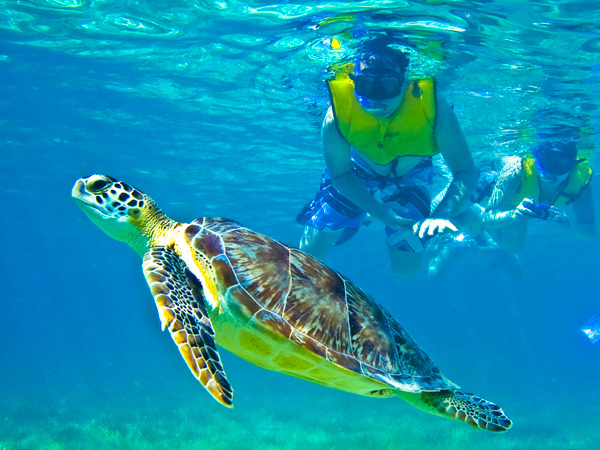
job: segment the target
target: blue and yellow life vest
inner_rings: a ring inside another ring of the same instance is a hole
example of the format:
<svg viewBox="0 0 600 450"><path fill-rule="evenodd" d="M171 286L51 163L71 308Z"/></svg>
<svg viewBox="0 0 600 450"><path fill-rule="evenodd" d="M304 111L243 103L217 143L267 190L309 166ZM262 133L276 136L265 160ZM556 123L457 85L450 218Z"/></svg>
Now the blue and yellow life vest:
<svg viewBox="0 0 600 450"><path fill-rule="evenodd" d="M348 64L336 73L335 79L328 81L332 105L338 129L341 134L360 155L380 165L388 164L399 156L430 156L439 153L438 145L434 133L434 129L436 113L434 80L429 79L420 80L409 87L399 108L391 117L380 119L373 116L363 109L355 96L354 83L347 75L353 70L354 64Z"/></svg>
<svg viewBox="0 0 600 450"><path fill-rule="evenodd" d="M590 183L592 175L592 170L588 161L583 159L573 168L564 186L550 205L555 206L561 206L566 205L575 199L581 190ZM540 202L540 191L537 168L533 157L526 157L522 159L522 180L516 195L512 203L514 207L518 206L525 197Z"/></svg>

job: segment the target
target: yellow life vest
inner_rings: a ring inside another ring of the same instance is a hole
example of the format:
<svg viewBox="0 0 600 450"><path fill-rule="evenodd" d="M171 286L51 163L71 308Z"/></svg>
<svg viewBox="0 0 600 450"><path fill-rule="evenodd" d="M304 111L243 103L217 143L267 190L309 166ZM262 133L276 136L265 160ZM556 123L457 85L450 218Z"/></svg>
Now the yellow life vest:
<svg viewBox="0 0 600 450"><path fill-rule="evenodd" d="M380 165L388 164L399 156L431 156L440 152L434 135L435 113L435 91L434 80L430 79L420 80L409 87L400 106L391 117L380 119L373 116L363 109L356 97L354 90L354 83L347 75L353 70L354 64L348 64L336 73L335 79L328 81L332 105L338 129L341 134L360 155Z"/></svg>
<svg viewBox="0 0 600 450"><path fill-rule="evenodd" d="M592 176L592 170L587 160L582 160L573 168L563 187L550 205L555 206L561 206L569 204L590 181ZM513 203L514 208L525 198L529 198L539 202L540 191L537 168L533 157L527 157L522 159L522 180Z"/></svg>

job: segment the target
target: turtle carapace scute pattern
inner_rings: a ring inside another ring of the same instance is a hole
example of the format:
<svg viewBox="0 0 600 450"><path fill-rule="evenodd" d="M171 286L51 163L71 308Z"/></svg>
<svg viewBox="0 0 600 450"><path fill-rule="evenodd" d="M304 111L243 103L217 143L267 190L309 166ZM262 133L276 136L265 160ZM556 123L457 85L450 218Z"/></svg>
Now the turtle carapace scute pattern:
<svg viewBox="0 0 600 450"><path fill-rule="evenodd" d="M433 361L394 318L368 295L346 278L306 253L278 242L228 219L203 217L188 223L176 222L167 217L149 197L126 183L104 175L94 175L78 180L73 188L72 195L85 214L109 236L129 244L143 259L143 272L156 303L163 328L168 330L192 373L216 400L228 407L233 406L233 391L227 379L219 354L219 346L261 367L341 390L372 397L399 397L426 412L461 421L479 429L490 431L505 431L513 425L499 406L472 394L465 393L443 375Z"/></svg>

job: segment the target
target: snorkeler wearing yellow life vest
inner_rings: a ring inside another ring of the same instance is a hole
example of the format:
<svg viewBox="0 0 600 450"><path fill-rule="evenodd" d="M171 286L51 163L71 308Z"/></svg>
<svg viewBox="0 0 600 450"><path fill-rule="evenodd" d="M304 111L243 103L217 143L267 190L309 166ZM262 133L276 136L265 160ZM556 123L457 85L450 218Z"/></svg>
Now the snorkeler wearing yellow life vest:
<svg viewBox="0 0 600 450"><path fill-rule="evenodd" d="M409 83L406 76L409 60L405 53L372 40L360 52L357 60L342 67L328 83L331 100L322 128L322 145L327 166L318 194L298 215L297 220L305 226L300 248L322 259L331 247L343 243L364 224L372 218L385 223L388 245L394 270L401 276L413 276L419 268L427 237L443 231L456 229L449 220L462 203L466 201L477 182L477 173L466 141L450 105L439 96L431 79L419 80ZM431 213L431 192L433 173L432 157L440 153L453 175L445 197Z"/></svg>
<svg viewBox="0 0 600 450"><path fill-rule="evenodd" d="M512 253L517 253L523 248L527 234L528 220L537 219L550 221L568 225L581 237L594 237L596 232L592 192L589 184L592 177L592 170L588 161L584 159L578 159L575 140L540 143L533 151L533 155L515 159L507 164L500 175L483 218L484 226L503 249ZM559 207L571 206L575 220L570 220L566 213Z"/></svg>

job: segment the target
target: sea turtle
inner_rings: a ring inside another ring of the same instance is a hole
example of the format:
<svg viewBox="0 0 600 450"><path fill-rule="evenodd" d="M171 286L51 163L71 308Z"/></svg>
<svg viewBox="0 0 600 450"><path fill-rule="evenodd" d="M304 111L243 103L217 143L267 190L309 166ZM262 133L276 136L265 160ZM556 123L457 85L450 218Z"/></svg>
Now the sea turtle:
<svg viewBox="0 0 600 450"><path fill-rule="evenodd" d="M143 257L143 272L155 300L163 328L168 328L184 359L194 375L217 401L228 407L232 407L232 390L223 369L216 344L259 366L337 389L371 397L399 397L427 412L462 421L476 428L497 432L506 431L512 424L500 407L475 395L463 393L443 375L435 364L394 318L371 298L346 278L311 256L246 228L234 221L220 218L201 218L190 223L179 223L168 218L149 197L126 183L105 175L94 175L77 180L71 194L85 214L108 235L129 245Z"/></svg>

